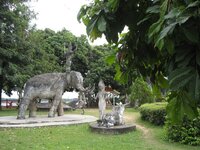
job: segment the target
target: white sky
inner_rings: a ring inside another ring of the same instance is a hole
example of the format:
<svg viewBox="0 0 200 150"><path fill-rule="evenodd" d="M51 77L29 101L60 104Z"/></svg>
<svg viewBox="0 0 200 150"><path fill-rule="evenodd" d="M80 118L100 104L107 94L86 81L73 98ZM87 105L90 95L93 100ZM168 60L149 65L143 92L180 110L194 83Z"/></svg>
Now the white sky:
<svg viewBox="0 0 200 150"><path fill-rule="evenodd" d="M86 28L82 23L80 24L77 20L77 15L82 5L87 4L88 4L93 0L32 0L32 1L28 3L30 7L30 9L34 10L34 12L38 14L36 20L32 20L34 21L32 22L36 24L38 29L42 29L49 28L55 31L59 31L65 28L74 34L74 35L79 36L82 34L86 35ZM91 44L95 45L100 45L106 43L105 37L100 39L96 39L94 43Z"/></svg>

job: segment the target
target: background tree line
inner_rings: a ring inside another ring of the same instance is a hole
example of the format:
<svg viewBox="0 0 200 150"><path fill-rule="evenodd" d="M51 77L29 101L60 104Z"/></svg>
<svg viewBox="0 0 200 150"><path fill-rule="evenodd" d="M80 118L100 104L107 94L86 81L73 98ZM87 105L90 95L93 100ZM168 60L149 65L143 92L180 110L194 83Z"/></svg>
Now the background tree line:
<svg viewBox="0 0 200 150"><path fill-rule="evenodd" d="M113 80L115 73L113 66L108 65L105 61L108 56L110 55L111 47L107 45L99 46L91 46L88 41L87 37L84 35L77 37L67 30L65 28L61 31L56 32L50 29L39 30L29 24L32 18L36 17L33 11L32 13L25 4L25 0L4 0L0 2L0 59L0 94L3 89L7 94L11 94L12 90L18 91L21 99L23 87L26 81L31 77L35 75L44 73L53 72L65 72L65 59L64 55L67 50L70 43L75 43L77 49L75 54L72 60L72 70L81 72L85 79L85 86L96 84L96 90L100 77L104 80L106 85L109 85L118 90L121 86L117 82ZM1 100L1 94L0 97Z"/></svg>

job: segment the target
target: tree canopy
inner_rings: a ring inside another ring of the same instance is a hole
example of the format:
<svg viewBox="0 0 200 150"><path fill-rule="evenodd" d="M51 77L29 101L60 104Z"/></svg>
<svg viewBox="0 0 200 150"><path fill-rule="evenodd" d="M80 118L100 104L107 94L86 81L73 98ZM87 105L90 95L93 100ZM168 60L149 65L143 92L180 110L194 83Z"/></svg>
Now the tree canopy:
<svg viewBox="0 0 200 150"><path fill-rule="evenodd" d="M26 50L30 45L30 44L26 42L28 34L29 28L29 22L32 17L34 17L34 13L30 11L26 5L24 4L25 0L3 0L1 1L0 2L0 59L0 91L4 88L9 94L11 90L11 89L15 87L16 84L20 84L20 82L15 82L19 80L17 79L22 79L26 77L21 75L20 71L21 72L24 65L29 63L30 60L26 57ZM15 76L12 75L15 74Z"/></svg>
<svg viewBox="0 0 200 150"><path fill-rule="evenodd" d="M104 60L105 59L110 48L109 46L91 46L88 41L87 37L84 35L77 37L67 30L66 29L56 32L50 29L39 30L29 25L31 18L34 17L34 13L30 11L28 7L23 3L25 1L4 1L0 3L2 6L0 9L0 13L2 14L0 18L1 32L0 36L1 40L0 51L0 78L1 76L0 85L0 91L4 90L7 94L11 94L12 90L18 91L20 96L22 96L22 92L25 82L31 77L35 75L44 73L53 72L65 72L66 67L65 66L66 61L65 54L68 50L69 45L72 43L76 44L77 49L73 58L72 59L72 64L71 69L77 71L81 72L85 79L85 86L96 84L97 86L101 75L101 77L105 80L106 85L111 85L118 89L119 85L114 80L113 82L114 69L108 69L113 67L107 65Z"/></svg>
<svg viewBox="0 0 200 150"><path fill-rule="evenodd" d="M200 80L199 76L200 72L200 59L199 55L200 49L200 27L200 0L194 0L185 1L179 0L175 1L169 0L149 0L145 1L141 0L95 0L88 5L84 5L80 10L78 16L78 20L83 22L86 26L87 33L92 41L104 34L110 43L116 46L117 50L116 52L118 60L116 64L119 66L118 73L124 81L129 82L133 80L137 75L141 75L145 78L150 77L152 83L161 88L170 88L170 96L168 108L168 116L172 122L176 123L181 121L184 115L188 114L188 117L192 118L198 115L197 108L200 101ZM126 26L128 27L128 32L121 34Z"/></svg>

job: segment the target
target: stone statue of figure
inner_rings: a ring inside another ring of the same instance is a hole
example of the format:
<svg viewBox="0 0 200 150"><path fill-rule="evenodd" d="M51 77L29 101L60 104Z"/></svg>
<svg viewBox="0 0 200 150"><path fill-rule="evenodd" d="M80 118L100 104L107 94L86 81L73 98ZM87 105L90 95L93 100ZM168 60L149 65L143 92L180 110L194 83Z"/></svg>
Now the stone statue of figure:
<svg viewBox="0 0 200 150"><path fill-rule="evenodd" d="M77 48L75 44L73 43L69 45L68 50L65 54L66 60L66 73L69 73L71 70L71 64L73 55Z"/></svg>
<svg viewBox="0 0 200 150"><path fill-rule="evenodd" d="M122 104L121 102L116 104L118 105L116 106L114 106L111 113L105 113L107 114L103 115L103 119L98 121L99 126L102 126L109 127L122 125L126 124L124 122L123 113L124 115L125 106L129 105L131 103Z"/></svg>
<svg viewBox="0 0 200 150"><path fill-rule="evenodd" d="M103 81L104 80L100 80L98 84L99 91L98 92L96 96L97 99L98 97L99 102L98 100L99 115L99 120L102 120L103 118L104 112L105 114L106 104L106 99L105 101L106 98L105 85Z"/></svg>

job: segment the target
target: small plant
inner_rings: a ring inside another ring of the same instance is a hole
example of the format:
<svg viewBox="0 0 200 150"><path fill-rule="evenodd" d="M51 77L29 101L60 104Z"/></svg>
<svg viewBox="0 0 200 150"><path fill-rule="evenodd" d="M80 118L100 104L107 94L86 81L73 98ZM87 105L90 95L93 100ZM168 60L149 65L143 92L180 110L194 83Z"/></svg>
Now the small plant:
<svg viewBox="0 0 200 150"><path fill-rule="evenodd" d="M140 110L141 118L142 120L149 121L149 122L154 124L155 125L164 125L165 121L166 113L166 109L167 103L165 102L157 102L155 103L148 104L144 104L138 109Z"/></svg>
<svg viewBox="0 0 200 150"><path fill-rule="evenodd" d="M172 125L169 120L167 123L166 130L167 128L167 135L168 139L175 142L179 142L185 144L196 146L199 146L200 144L200 116L196 118L192 120L191 120L186 117L184 117L182 123L177 125Z"/></svg>
<svg viewBox="0 0 200 150"><path fill-rule="evenodd" d="M143 78L139 77L137 78L136 78L135 82L132 84L130 88L131 92L129 96L130 102L131 100L131 105L135 107L138 107L145 103L150 103L154 101L154 97L152 91L150 87L147 83L147 82L144 81Z"/></svg>

